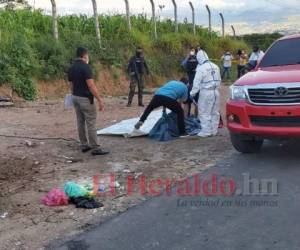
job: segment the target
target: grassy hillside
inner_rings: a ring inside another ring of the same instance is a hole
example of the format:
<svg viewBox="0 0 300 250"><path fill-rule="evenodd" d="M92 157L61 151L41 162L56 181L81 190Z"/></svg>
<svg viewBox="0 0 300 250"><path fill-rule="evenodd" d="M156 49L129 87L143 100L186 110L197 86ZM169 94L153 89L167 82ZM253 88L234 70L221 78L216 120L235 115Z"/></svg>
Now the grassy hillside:
<svg viewBox="0 0 300 250"><path fill-rule="evenodd" d="M128 31L125 18L120 15L99 17L103 42L103 49L99 49L95 34L93 19L85 15L77 16L63 16L59 18L59 43L52 38L52 24L51 17L45 15L40 11L33 11L29 9L14 11L4 10L0 11L1 44L0 49L0 85L9 85L22 97L28 100L34 100L37 95L35 82L41 80L49 82L65 78L65 73L73 58L76 47L85 46L91 51L91 61L97 77L99 73L97 65L106 65L111 69L115 79L119 77L120 68L124 69L128 59L134 50L135 46L142 46L145 50L146 57L155 80L159 76L170 77L180 71L180 62L187 52L187 48L192 45L200 45L204 47L212 58L220 58L223 52L228 49L234 52L238 49L248 47L245 43L227 38L218 38L215 33L210 37L206 28L197 27L197 36L192 35L192 24L180 24L178 34L174 33L173 23L169 20L158 22L158 40L154 39L152 33L152 24L146 16L142 15L132 17L132 32Z"/></svg>

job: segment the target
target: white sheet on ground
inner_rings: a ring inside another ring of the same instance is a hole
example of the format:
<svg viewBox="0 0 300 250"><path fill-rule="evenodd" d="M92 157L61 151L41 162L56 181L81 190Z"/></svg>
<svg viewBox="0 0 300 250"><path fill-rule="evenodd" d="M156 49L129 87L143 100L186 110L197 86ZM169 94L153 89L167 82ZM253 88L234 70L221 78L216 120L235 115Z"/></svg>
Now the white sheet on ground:
<svg viewBox="0 0 300 250"><path fill-rule="evenodd" d="M118 123L111 126L98 131L97 134L100 135L118 135L126 137L136 137L148 135L153 127L162 116L162 108L161 110L153 111L149 116L141 128L138 130L135 129L134 126L139 120L139 117L126 120L124 120Z"/></svg>

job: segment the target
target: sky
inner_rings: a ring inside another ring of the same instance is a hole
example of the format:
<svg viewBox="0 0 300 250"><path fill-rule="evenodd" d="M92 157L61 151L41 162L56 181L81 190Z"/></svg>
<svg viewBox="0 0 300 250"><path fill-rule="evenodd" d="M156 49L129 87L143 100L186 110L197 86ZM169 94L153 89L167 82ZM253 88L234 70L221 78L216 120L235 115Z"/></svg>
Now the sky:
<svg viewBox="0 0 300 250"><path fill-rule="evenodd" d="M221 32L221 20L218 13L222 12L225 18L226 30L227 35L232 33L230 26L234 25L238 35L249 33L258 33L278 31L283 31L287 33L298 33L300 29L300 0L190 0L194 5L196 16L196 23L205 27L208 26L207 12L205 8L205 3L210 6L212 13L212 19L213 31ZM62 14L81 13L92 14L92 5L90 0L56 0L59 13ZM97 0L99 13L109 14L118 13L125 13L125 5L124 0ZM173 18L173 5L171 0L154 0L157 11L157 15L163 18ZM132 14L145 13L151 15L151 5L149 0L129 0L130 8ZM192 16L189 4L189 0L176 0L178 7L178 13L179 21L183 21L186 17L191 22ZM51 10L50 0L27 0L31 5L44 10L49 14ZM160 12L159 5L165 6Z"/></svg>

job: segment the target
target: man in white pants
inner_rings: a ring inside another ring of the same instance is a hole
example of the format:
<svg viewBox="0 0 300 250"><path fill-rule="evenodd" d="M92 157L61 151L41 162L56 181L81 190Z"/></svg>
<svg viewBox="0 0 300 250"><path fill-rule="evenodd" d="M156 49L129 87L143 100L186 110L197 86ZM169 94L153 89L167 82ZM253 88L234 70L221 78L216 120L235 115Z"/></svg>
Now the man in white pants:
<svg viewBox="0 0 300 250"><path fill-rule="evenodd" d="M221 83L221 79L220 70L218 66L210 61L205 51L200 50L197 55L198 64L194 81L193 88L190 93L191 97L195 97L198 92L199 94L198 108L199 110L199 117L201 124L202 129L198 136L203 137L213 136L217 135L220 118L220 102L219 87Z"/></svg>

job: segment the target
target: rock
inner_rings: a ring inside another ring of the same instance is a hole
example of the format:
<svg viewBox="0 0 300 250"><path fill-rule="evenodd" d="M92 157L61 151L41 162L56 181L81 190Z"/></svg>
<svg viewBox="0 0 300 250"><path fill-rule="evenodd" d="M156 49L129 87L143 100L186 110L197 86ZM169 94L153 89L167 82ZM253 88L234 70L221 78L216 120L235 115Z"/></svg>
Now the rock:
<svg viewBox="0 0 300 250"><path fill-rule="evenodd" d="M29 147L35 147L36 145L37 144L29 140L25 140L25 145Z"/></svg>
<svg viewBox="0 0 300 250"><path fill-rule="evenodd" d="M3 219L4 219L8 216L8 212L4 212L3 214L0 214L0 218Z"/></svg>
<svg viewBox="0 0 300 250"><path fill-rule="evenodd" d="M10 102L11 100L11 98L9 97L4 96L0 96L0 102Z"/></svg>
<svg viewBox="0 0 300 250"><path fill-rule="evenodd" d="M0 102L0 108L2 108L14 106L14 103L10 102Z"/></svg>

